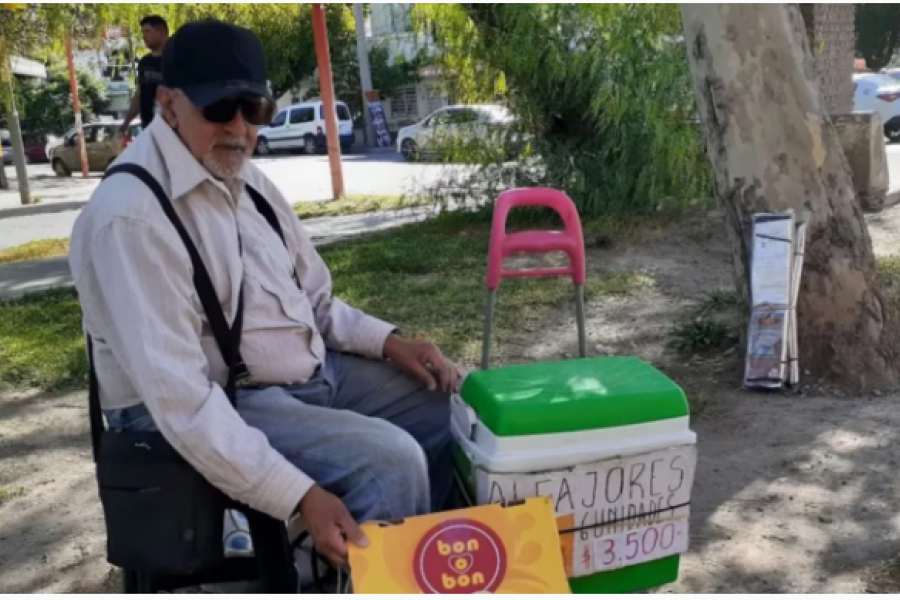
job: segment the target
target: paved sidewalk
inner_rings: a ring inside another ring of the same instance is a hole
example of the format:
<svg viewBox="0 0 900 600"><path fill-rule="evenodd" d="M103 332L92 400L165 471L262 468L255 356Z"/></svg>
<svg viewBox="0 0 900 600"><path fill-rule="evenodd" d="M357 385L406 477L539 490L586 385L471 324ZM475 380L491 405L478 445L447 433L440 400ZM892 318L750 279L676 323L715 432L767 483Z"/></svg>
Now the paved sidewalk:
<svg viewBox="0 0 900 600"><path fill-rule="evenodd" d="M312 237L316 245L328 244L370 233L421 221L434 213L432 208L419 208L398 211L313 219L304 221L303 225ZM29 293L55 287L68 286L73 284L69 268L67 256L47 259L0 265L0 299L13 299Z"/></svg>
<svg viewBox="0 0 900 600"><path fill-rule="evenodd" d="M18 189L18 181L13 170L7 168L10 185L10 190L0 190L0 218L5 218L79 209L85 205L101 179L99 174L94 174L87 179L77 176L69 178L61 178L54 175L47 165L29 165L29 185L32 204L22 206Z"/></svg>
<svg viewBox="0 0 900 600"><path fill-rule="evenodd" d="M346 193L364 195L408 195L442 178L444 174L467 170L466 166L446 166L441 164L407 163L394 152L367 152L344 156L342 162ZM28 165L29 183L33 203L25 206L21 205L14 169L7 167L6 172L11 184L9 190L0 190L0 220L33 215L44 215L82 208L102 179L101 173L93 173L85 180L78 174L63 178L57 177L48 164ZM252 162L276 184L290 203L323 201L331 198L331 179L327 156L284 155L254 158Z"/></svg>

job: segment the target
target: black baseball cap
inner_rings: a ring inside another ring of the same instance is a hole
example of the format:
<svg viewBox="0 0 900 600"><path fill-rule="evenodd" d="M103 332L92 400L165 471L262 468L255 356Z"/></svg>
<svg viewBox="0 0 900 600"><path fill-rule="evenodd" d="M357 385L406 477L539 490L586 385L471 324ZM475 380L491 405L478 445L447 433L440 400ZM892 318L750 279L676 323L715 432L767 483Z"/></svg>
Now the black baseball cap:
<svg viewBox="0 0 900 600"><path fill-rule="evenodd" d="M196 106L203 108L225 98L245 96L266 98L275 102L268 88L264 49L258 38L248 29L216 20L205 20L184 24L166 43L162 58L163 83L166 87L181 89Z"/></svg>

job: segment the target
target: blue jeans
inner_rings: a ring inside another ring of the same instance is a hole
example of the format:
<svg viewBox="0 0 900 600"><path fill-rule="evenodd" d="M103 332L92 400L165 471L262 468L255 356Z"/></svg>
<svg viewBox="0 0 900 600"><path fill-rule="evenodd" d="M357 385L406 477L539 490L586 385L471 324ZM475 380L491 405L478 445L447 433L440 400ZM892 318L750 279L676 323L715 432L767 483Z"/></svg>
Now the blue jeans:
<svg viewBox="0 0 900 600"><path fill-rule="evenodd" d="M356 521L385 520L425 514L446 509L452 481L449 395L429 391L423 384L398 370L392 363L330 352L319 375L306 384L289 388L272 387L239 389L237 397L237 410L247 423L263 432L273 447L325 489L341 498ZM156 425L143 404L131 408L105 411L111 429L153 431Z"/></svg>

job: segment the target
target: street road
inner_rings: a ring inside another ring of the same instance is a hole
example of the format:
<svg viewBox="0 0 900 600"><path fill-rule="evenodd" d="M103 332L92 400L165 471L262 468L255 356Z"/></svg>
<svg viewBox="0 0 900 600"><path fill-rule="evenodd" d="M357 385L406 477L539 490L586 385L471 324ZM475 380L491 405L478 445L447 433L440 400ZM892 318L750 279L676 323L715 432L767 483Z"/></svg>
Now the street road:
<svg viewBox="0 0 900 600"><path fill-rule="evenodd" d="M33 196L42 198L40 209L57 210L52 207L58 204L58 210L69 206L69 210L11 217L2 215L2 209L16 206L12 193L4 192L5 203L0 202L0 249L14 246L38 239L68 237L83 202L87 201L101 179L98 173L86 181L77 175L71 178L56 178L48 165L28 165ZM350 155L343 158L343 170L346 192L350 194L389 195L414 195L422 193L447 177L465 170L465 166L447 166L439 164L405 163L399 155L378 153L367 155ZM327 156L277 156L253 159L255 163L273 180L290 203L331 199L331 180Z"/></svg>
<svg viewBox="0 0 900 600"><path fill-rule="evenodd" d="M41 208L51 209L51 204L71 202L73 208L59 212L11 217L3 215L3 209L16 206L15 195L2 191L0 198L0 249L14 246L38 239L69 237L81 204L87 200L99 181L99 175L94 175L88 181L78 177L56 178L48 165L29 165L29 171L33 195L43 197ZM350 194L395 195L414 195L422 193L442 180L460 176L469 168L461 165L446 166L438 164L406 163L395 153L365 155L351 155L343 158L343 169L346 191ZM289 202L321 201L331 198L331 181L327 158L323 156L278 156L254 159L255 163L278 185ZM886 146L892 192L900 189L900 145Z"/></svg>

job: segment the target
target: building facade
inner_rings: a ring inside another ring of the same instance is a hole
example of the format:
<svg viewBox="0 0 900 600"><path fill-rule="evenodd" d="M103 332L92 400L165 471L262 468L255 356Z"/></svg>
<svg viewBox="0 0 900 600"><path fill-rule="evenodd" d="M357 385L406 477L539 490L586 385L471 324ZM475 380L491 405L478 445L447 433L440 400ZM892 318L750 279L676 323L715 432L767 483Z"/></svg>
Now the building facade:
<svg viewBox="0 0 900 600"><path fill-rule="evenodd" d="M433 41L428 34L419 34L414 31L411 15L412 3L373 4L367 28L367 38L370 50L378 44L386 45L390 61L394 61L401 56L406 60L411 61L423 50L428 54L434 51ZM404 86L398 89L384 104L385 114L390 131L395 131L407 125L418 122L436 110L448 104L449 100L441 89L438 71L432 67L423 67L419 72L420 80L417 84Z"/></svg>
<svg viewBox="0 0 900 600"><path fill-rule="evenodd" d="M126 29L119 27L112 27L105 30L99 46L94 49L80 49L73 52L73 62L77 68L87 70L104 83L109 103L107 114L117 118L123 118L130 107L131 98L134 91L133 83L136 70L135 42L129 38Z"/></svg>

